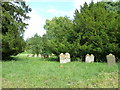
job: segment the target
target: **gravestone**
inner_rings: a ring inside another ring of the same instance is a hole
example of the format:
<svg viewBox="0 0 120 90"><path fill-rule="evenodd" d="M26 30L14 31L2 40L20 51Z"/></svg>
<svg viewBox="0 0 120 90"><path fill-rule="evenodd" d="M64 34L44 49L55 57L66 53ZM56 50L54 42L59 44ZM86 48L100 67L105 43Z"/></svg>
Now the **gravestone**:
<svg viewBox="0 0 120 90"><path fill-rule="evenodd" d="M95 55L91 54L91 62L94 62L94 56Z"/></svg>
<svg viewBox="0 0 120 90"><path fill-rule="evenodd" d="M62 53L59 55L60 59L60 63L65 63L70 62L70 54L69 53L65 53L65 54Z"/></svg>
<svg viewBox="0 0 120 90"><path fill-rule="evenodd" d="M92 53L91 55L87 54L85 58L85 62L91 63L89 62L94 62L94 55Z"/></svg>
<svg viewBox="0 0 120 90"><path fill-rule="evenodd" d="M41 58L41 54L40 54L37 56Z"/></svg>
<svg viewBox="0 0 120 90"><path fill-rule="evenodd" d="M110 65L110 66L115 64L115 56L111 54L110 54L106 56L108 65Z"/></svg>
<svg viewBox="0 0 120 90"><path fill-rule="evenodd" d="M85 58L85 62L89 62L90 58L89 60L90 57L88 53Z"/></svg>
<svg viewBox="0 0 120 90"><path fill-rule="evenodd" d="M37 57L37 54L35 54L34 57Z"/></svg>
<svg viewBox="0 0 120 90"><path fill-rule="evenodd" d="M66 63L69 62L70 62L70 54L69 53L65 53L65 57Z"/></svg>
<svg viewBox="0 0 120 90"><path fill-rule="evenodd" d="M60 59L60 63L65 63L65 57L63 53L62 53L59 55Z"/></svg>

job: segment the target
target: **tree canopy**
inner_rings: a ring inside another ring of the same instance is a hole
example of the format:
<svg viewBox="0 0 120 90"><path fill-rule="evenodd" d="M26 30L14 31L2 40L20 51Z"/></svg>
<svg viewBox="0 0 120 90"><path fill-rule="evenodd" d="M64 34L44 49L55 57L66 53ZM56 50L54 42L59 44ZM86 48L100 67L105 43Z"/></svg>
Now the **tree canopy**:
<svg viewBox="0 0 120 90"><path fill-rule="evenodd" d="M68 17L64 17L60 16L62 17L56 17L51 20L46 20L46 25L44 27L47 31L46 37L47 39L47 44L48 42L47 48L50 48L47 50L49 50L53 53L57 55L59 55L61 52L66 53L64 52L69 52L70 48L71 45L69 41L70 33L71 31L72 33L72 28L73 24L72 23L72 19L71 21Z"/></svg>
<svg viewBox="0 0 120 90"><path fill-rule="evenodd" d="M42 37L37 34L36 33L33 37L29 38L26 42L26 50L30 53L37 54L37 55L42 53L43 46Z"/></svg>
<svg viewBox="0 0 120 90"><path fill-rule="evenodd" d="M24 39L23 38L23 34L25 30L25 29L28 24L25 23L25 20L30 18L31 17L27 16L27 12L28 14L31 10L32 9L28 7L25 3L26 2L3 2L1 3L2 9L2 17L1 15L2 23L2 27L1 31L2 29L1 35L2 33L2 57L3 59L8 57L12 55L15 55L23 51L24 51L25 43Z"/></svg>
<svg viewBox="0 0 120 90"><path fill-rule="evenodd" d="M118 57L119 57L120 49L120 30L118 25L119 15L119 11L116 5L120 4L118 3L120 2L109 2L111 3L105 2L98 2L96 3L92 2L88 5L86 2L83 6L82 5L80 10L75 10L74 18L75 19L71 20L67 17L56 17L51 20L46 20L46 23L44 27L47 31L46 38L47 36L48 42L48 47L51 52L57 55L58 55L61 53L69 52L70 53L72 58L80 58L83 60L84 60L84 56L89 53L90 54L94 54L96 58L94 59L97 61L103 61L107 60L105 59L107 54L112 53Z"/></svg>

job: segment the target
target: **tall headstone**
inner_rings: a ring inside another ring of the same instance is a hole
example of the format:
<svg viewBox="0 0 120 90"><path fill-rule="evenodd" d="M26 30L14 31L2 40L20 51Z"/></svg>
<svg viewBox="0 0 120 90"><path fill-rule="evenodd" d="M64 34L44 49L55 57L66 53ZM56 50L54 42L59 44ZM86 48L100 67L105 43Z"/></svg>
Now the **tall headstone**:
<svg viewBox="0 0 120 90"><path fill-rule="evenodd" d="M116 60L115 62L115 56L111 54L110 54L106 56L108 65L110 65L110 66L115 64Z"/></svg>
<svg viewBox="0 0 120 90"><path fill-rule="evenodd" d="M87 54L85 58L85 62L91 63L89 62L94 62L94 55L92 53L91 55Z"/></svg>

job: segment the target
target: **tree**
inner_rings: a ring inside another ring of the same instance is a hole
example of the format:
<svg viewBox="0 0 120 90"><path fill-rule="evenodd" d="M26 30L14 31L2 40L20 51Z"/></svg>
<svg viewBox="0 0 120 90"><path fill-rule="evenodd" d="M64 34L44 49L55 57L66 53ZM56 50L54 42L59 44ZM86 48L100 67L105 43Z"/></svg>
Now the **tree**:
<svg viewBox="0 0 120 90"><path fill-rule="evenodd" d="M28 24L27 24L24 22L25 20L30 18L31 17L27 16L27 12L28 14L31 10L32 9L28 7L25 3L26 2L2 2L1 5L2 3L1 7L2 6L2 32L1 31L2 37L2 57L3 59L6 58L10 57L12 55L16 55L21 52L24 51L25 43L24 39L23 38L24 29L25 29Z"/></svg>
<svg viewBox="0 0 120 90"><path fill-rule="evenodd" d="M77 38L74 40L78 47L77 46L78 51L77 54L83 56L84 56L88 53L92 53L96 56L96 60L98 61L102 60L103 61L107 60L105 58L106 56L107 54L112 53L116 55L118 58L118 52L120 52L119 46L120 44L118 40L118 36L117 34L119 33L118 24L118 13L112 10L113 11L110 11L106 10L106 6L105 2L99 2L95 4L92 1L88 6L86 2L83 7L82 6L80 11L76 10L75 12L74 27L75 25L74 29L76 33ZM103 56L104 58L102 58Z"/></svg>
<svg viewBox="0 0 120 90"><path fill-rule="evenodd" d="M30 38L25 42L27 43L26 48L27 51L34 54L37 54L37 56L40 54L42 54L43 44L41 36L40 36L36 34L31 38Z"/></svg>
<svg viewBox="0 0 120 90"><path fill-rule="evenodd" d="M95 56L95 60L98 61L105 61L106 59L106 55L110 53L114 54L117 57L119 57L120 50L119 45L120 47L120 31L118 23L119 17L119 11L116 7L115 5L118 5L118 2L113 3L116 4L114 5L109 3L103 2L98 2L96 3L92 2L88 5L86 2L84 5L80 10L76 10L74 15L74 19L73 21L66 17L56 17L51 20L46 20L46 24L44 27L47 31L46 37L47 39L47 48L53 53L57 55L58 55L61 53L69 52L72 58L80 58L84 61L86 53L87 54L94 54ZM110 9L111 7L115 7L114 9ZM106 5L109 4L111 5Z"/></svg>
<svg viewBox="0 0 120 90"><path fill-rule="evenodd" d="M72 31L72 23L71 19L70 21L68 17L64 17L60 16L62 17L55 17L51 20L46 20L46 23L44 27L47 31L46 37L47 39L47 50L48 50L56 55L59 55L62 51L62 53L69 52L70 52L70 47L71 45L69 41L70 34Z"/></svg>

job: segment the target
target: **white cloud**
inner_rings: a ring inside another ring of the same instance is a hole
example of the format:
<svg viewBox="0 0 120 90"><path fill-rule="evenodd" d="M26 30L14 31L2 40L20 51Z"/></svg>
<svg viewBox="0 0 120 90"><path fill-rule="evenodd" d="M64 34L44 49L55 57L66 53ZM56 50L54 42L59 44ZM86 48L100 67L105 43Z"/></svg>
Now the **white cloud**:
<svg viewBox="0 0 120 90"><path fill-rule="evenodd" d="M26 41L26 39L31 37L35 35L33 34L37 34L36 33L41 36L46 33L46 32L43 27L45 23L45 21L38 13L37 15L37 11L36 13L32 8L32 12L28 15L31 17L30 21L29 19L27 23L29 24L29 25L24 34L24 38Z"/></svg>

